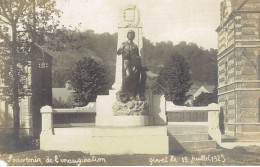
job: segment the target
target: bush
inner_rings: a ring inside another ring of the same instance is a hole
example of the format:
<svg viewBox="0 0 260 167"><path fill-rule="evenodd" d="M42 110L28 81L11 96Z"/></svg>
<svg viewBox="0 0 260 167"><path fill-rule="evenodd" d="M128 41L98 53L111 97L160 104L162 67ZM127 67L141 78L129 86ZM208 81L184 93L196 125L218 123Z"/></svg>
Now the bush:
<svg viewBox="0 0 260 167"><path fill-rule="evenodd" d="M197 96L195 100L193 102L193 106L207 106L212 103L217 103L217 95L212 93L207 93L203 92L198 96Z"/></svg>
<svg viewBox="0 0 260 167"><path fill-rule="evenodd" d="M74 92L73 97L74 95L74 101L80 105L81 106L86 106L89 102L93 102L95 101L98 94L103 94L108 93L108 87L107 74L105 69L101 64L97 62L93 59L88 57L89 58L84 58L75 64L73 68L72 68L68 77L69 77L69 82L70 86Z"/></svg>

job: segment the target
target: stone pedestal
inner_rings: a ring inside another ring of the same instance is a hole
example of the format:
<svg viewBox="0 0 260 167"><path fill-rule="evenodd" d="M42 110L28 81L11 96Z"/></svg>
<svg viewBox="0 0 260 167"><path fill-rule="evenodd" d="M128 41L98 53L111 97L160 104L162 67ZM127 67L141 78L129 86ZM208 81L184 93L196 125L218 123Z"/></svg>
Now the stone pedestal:
<svg viewBox="0 0 260 167"><path fill-rule="evenodd" d="M54 135L45 135L41 134L41 150L50 151L50 150L69 151L82 151L89 154L94 155L105 155L140 154L168 154L169 152L167 131L167 127L153 126L144 126L142 127L106 127L78 128L54 128Z"/></svg>
<svg viewBox="0 0 260 167"><path fill-rule="evenodd" d="M141 115L148 115L148 102L146 101L130 101L126 103L119 102L115 102L112 107L113 113L116 116L124 116Z"/></svg>
<svg viewBox="0 0 260 167"><path fill-rule="evenodd" d="M90 155L112 155L135 154L169 154L169 138L167 135L167 127L149 126L149 120L151 120L152 115L149 115L149 106L147 101L132 101L125 103L117 102L116 99L115 91L111 90L110 95L104 96L98 96L96 103L96 126L98 127L92 129L91 133L90 146Z"/></svg>
<svg viewBox="0 0 260 167"><path fill-rule="evenodd" d="M109 93L109 95L101 95L97 96L96 103L96 126L113 126L114 122L114 116L112 111L112 107L115 102L117 101L116 98L116 90L110 90Z"/></svg>
<svg viewBox="0 0 260 167"><path fill-rule="evenodd" d="M113 126L116 127L125 127L142 126L148 126L149 124L149 118L146 114L146 116L139 115L141 116L114 116L113 122L114 122Z"/></svg>
<svg viewBox="0 0 260 167"><path fill-rule="evenodd" d="M112 127L125 126L143 126L152 125L150 124L149 123L149 117L153 116L152 115L148 115L149 109L148 102L146 101L130 101L126 103L117 102L115 92L116 94L116 90L110 90L110 91L109 95L102 95L97 97L96 104L96 126Z"/></svg>
<svg viewBox="0 0 260 167"><path fill-rule="evenodd" d="M167 125L166 107L166 101L164 97L164 95L154 95L150 96L152 97L150 101L149 101L151 108L150 106L153 116L153 124L156 125Z"/></svg>
<svg viewBox="0 0 260 167"><path fill-rule="evenodd" d="M149 126L145 127L111 128L98 128L92 129L92 133L90 151L90 155L112 155L135 154L168 154L169 152L167 129L166 127L152 127Z"/></svg>

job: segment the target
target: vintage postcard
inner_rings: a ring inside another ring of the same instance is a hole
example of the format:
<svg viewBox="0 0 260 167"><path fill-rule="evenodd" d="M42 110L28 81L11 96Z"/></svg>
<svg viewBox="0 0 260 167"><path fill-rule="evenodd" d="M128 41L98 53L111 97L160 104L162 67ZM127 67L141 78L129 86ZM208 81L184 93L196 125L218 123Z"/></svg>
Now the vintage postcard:
<svg viewBox="0 0 260 167"><path fill-rule="evenodd" d="M253 166L260 165L260 0L90 0L0 0L0 167L9 166L212 166Z"/></svg>

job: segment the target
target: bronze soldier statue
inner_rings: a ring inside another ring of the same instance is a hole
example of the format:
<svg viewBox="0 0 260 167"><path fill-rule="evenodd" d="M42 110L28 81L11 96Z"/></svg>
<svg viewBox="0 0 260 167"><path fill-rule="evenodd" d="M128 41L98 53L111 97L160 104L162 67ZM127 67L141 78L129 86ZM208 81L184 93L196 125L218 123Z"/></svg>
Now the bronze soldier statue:
<svg viewBox="0 0 260 167"><path fill-rule="evenodd" d="M139 50L138 47L133 41L135 37L135 32L131 29L127 34L128 41L122 43L120 47L117 51L117 55L122 55L123 57L123 82L121 90L118 92L119 96L119 101L125 102L129 100L145 100L144 92L145 92L146 73L147 69L143 67L142 66L141 58L139 54Z"/></svg>

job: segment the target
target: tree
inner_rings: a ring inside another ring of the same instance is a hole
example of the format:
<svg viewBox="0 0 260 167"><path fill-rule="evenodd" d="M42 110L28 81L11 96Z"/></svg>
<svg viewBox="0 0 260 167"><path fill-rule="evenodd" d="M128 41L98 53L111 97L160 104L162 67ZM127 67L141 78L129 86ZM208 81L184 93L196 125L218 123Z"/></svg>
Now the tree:
<svg viewBox="0 0 260 167"><path fill-rule="evenodd" d="M213 103L217 103L217 95L213 93L207 93L203 92L198 96L197 96L195 100L193 102L193 106L207 106L209 104Z"/></svg>
<svg viewBox="0 0 260 167"><path fill-rule="evenodd" d="M103 94L107 93L108 89L107 79L105 69L101 64L96 62L94 59L87 57L88 58L84 58L75 64L72 68L70 72L68 77L70 86L74 91L74 101L80 104L80 106L84 106L88 104L90 102L92 102L96 100L98 94Z"/></svg>
<svg viewBox="0 0 260 167"><path fill-rule="evenodd" d="M179 105L183 105L185 101L190 97L185 94L189 91L189 90L192 84L191 79L191 74L189 65L182 56L177 53L173 53L169 60L164 66L160 67L158 76L157 76L155 81L153 85L153 89L154 93L163 93L166 99L167 100L172 101L174 104Z"/></svg>
<svg viewBox="0 0 260 167"><path fill-rule="evenodd" d="M0 21L2 24L0 30L0 62L5 65L0 70L1 77L5 81L3 81L6 86L1 92L4 96L0 97L12 104L13 112L13 132L15 140L18 141L19 137L20 121L20 109L19 102L29 91L26 86L27 76L27 72L25 68L28 64L28 59L31 54L30 49L30 41L35 43L42 44L44 43L44 35L51 33L55 29L57 25L54 17L59 15L59 11L55 9L55 0L37 0L37 2L34 0L0 0ZM28 38L28 34L29 35L31 39ZM37 7L38 11L35 11Z"/></svg>

